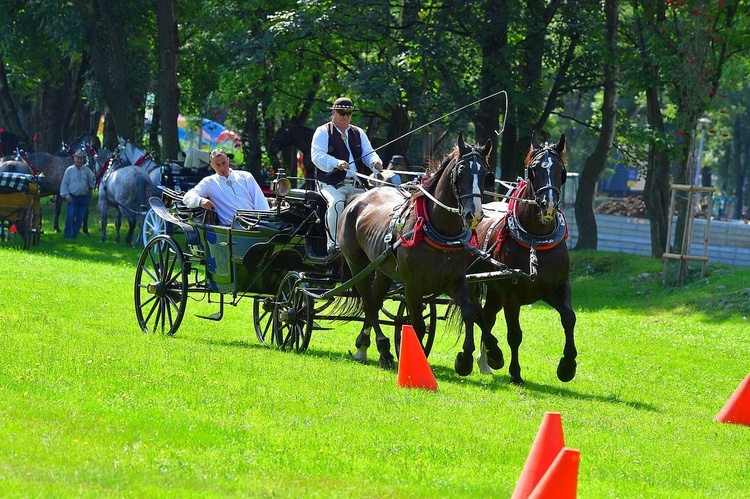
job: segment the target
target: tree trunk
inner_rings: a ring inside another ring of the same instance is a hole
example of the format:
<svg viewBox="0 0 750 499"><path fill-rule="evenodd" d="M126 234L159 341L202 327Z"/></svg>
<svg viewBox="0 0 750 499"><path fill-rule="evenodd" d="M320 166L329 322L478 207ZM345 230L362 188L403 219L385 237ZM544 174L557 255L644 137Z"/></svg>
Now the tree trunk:
<svg viewBox="0 0 750 499"><path fill-rule="evenodd" d="M102 0L94 0L90 3L83 0L72 0L76 9L85 21L86 30L84 35L87 45L91 52L91 65L102 90L104 100L108 108L108 120L116 135L140 144L142 140L142 127L138 122L137 116L145 95L147 66L144 62L148 56L136 50L128 50L127 37L132 28L127 25L127 19L120 15L119 9L121 5L117 2L109 2Z"/></svg>
<svg viewBox="0 0 750 499"><path fill-rule="evenodd" d="M251 100L245 103L245 122L242 133L242 138L244 158L244 169L250 171L256 179L260 177L262 161L260 122L257 109L260 103L259 99L253 99L251 95Z"/></svg>
<svg viewBox="0 0 750 499"><path fill-rule="evenodd" d="M176 65L178 45L178 29L174 15L174 2L170 0L157 0L156 4L159 56L159 70L157 80L157 99L159 104L162 141L162 159L167 160L173 160L177 158L180 148L177 123L179 111L179 91L177 83L177 69Z"/></svg>
<svg viewBox="0 0 750 499"><path fill-rule="evenodd" d="M666 240L669 216L670 189L669 178L670 172L669 155L667 151L653 143L650 146L644 194L644 199L649 217L651 233L651 253L654 258L660 258L667 248ZM665 134L664 121L660 104L658 87L652 86L646 90L647 104L647 118L650 126L660 134Z"/></svg>
<svg viewBox="0 0 750 499"><path fill-rule="evenodd" d="M7 71L1 52L0 55L0 109L2 112L2 117L7 131L21 137L21 142L27 147L30 142L30 138L27 134L20 120L18 110L12 98L7 78Z"/></svg>
<svg viewBox="0 0 750 499"><path fill-rule="evenodd" d="M618 0L605 0L604 5L605 19L605 33L607 48L607 52L604 56L603 68L604 72L604 98L602 108L602 125L599 138L594 151L586 160L580 178L580 183L575 204L575 214L578 227L578 239L575 249L597 249L598 239L598 233L592 203L594 197L597 178L603 170L612 145L615 133L618 92L617 86L619 75L619 67L617 59L618 8Z"/></svg>
<svg viewBox="0 0 750 499"><path fill-rule="evenodd" d="M148 128L148 133L149 137L148 142L148 148L152 153L153 160L161 164L164 157L161 151L159 142L160 122L161 122L160 115L160 107L157 102L154 107L150 126Z"/></svg>
<svg viewBox="0 0 750 499"><path fill-rule="evenodd" d="M509 20L504 5L494 0L489 0L485 5L485 29L480 30L480 37L479 41L482 52L481 83L481 98L502 90L507 90L511 88L508 72L503 69L510 66L503 55L507 48L508 38L508 24ZM498 164L498 146L499 138L496 132L500 129L500 113L507 113L508 109L502 109L506 104L505 96L501 95L480 102L475 121L477 143L484 144L489 138L492 142L493 149L489 159L489 166L492 172L496 172Z"/></svg>
<svg viewBox="0 0 750 499"><path fill-rule="evenodd" d="M388 132L386 139L388 143L407 133L410 128L410 122L408 116L408 106L402 103L401 105L393 106L391 108ZM384 151L378 152L382 160L386 162L383 166L388 167L387 163L390 159L394 155L401 155L407 158L411 136L407 136L387 146Z"/></svg>
<svg viewBox="0 0 750 499"><path fill-rule="evenodd" d="M735 179L735 194L737 201L732 218L739 220L742 218L745 193L744 187L747 172L747 168L750 163L750 152L745 137L742 132L742 125L739 118L735 122L733 128L734 153L733 155L733 167ZM746 216L750 219L750 213Z"/></svg>

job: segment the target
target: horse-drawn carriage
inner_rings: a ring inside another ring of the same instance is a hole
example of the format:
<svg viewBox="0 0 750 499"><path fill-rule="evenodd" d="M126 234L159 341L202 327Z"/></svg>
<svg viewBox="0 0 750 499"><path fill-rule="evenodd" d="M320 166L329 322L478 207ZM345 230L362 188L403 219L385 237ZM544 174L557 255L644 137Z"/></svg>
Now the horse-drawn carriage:
<svg viewBox="0 0 750 499"><path fill-rule="evenodd" d="M28 249L33 244L38 244L42 230L41 225L40 194L40 187L41 181L33 174L13 172L0 172L0 239L5 240L17 232L23 239L23 248Z"/></svg>
<svg viewBox="0 0 750 499"><path fill-rule="evenodd" d="M488 147L467 146L459 135L459 146L427 179L415 180L412 193L390 187L372 189L345 207L339 229L340 256L330 257L326 251L325 202L315 190L291 189L281 174L275 183L276 203L271 211L238 211L231 226L217 225L210 210L185 208L181 193L165 188L161 198L150 198L151 208L158 217L180 230L155 236L145 246L138 261L134 290L135 313L142 331L175 334L184 316L189 295L200 295L210 303L218 303L218 311L203 318L221 320L225 304L236 305L245 297L253 299L253 324L258 340L285 349L306 350L319 320L359 320L362 314L352 315L351 310L334 306L340 297L359 296L364 313L363 328L356 342L355 360L366 360L370 329L375 329L381 366L393 366L389 339L382 333L381 324L393 326L397 353L401 326L412 323L427 355L431 351L440 305L455 304L466 326L463 350L456 357L456 371L463 376L471 373L474 352L473 315L482 329L481 351L488 373L505 363L491 330L498 304L517 313L517 304L508 298L517 281L534 282L537 272L536 241L546 241L548 229L538 229L530 223L531 217L541 222L540 209L553 214L554 233L565 232L564 219L555 216L564 174L564 138L556 145L535 146L530 156L528 188L518 191L518 202L530 208L516 212L509 238L524 224L533 231L524 231L526 247L512 252L513 268L499 261L508 257L505 244L498 242L495 222L483 227L484 241L475 240L487 167ZM558 368L558 377L566 382L575 374L574 314L570 306L570 291L567 279L567 251L563 243L564 259L550 252L541 289L525 286L517 301L545 299L560 311L566 331L565 355ZM517 353L520 338L511 345L511 380L521 382ZM493 301L483 308L469 288L476 290L484 283Z"/></svg>
<svg viewBox="0 0 750 499"><path fill-rule="evenodd" d="M335 297L347 295L354 282L340 287L340 258L327 256L325 228L325 200L315 191L288 189L283 181L277 189L278 202L272 211L238 211L231 227L218 225L214 212L200 208L188 209L182 202L182 194L165 187L161 199L155 197L150 200L151 208L158 217L178 230L155 236L148 241L139 259L135 282L136 315L142 331L174 334L180 326L189 295L206 295L209 302L218 304L218 312L203 318L218 320L222 318L225 304L236 305L244 298L253 299L253 327L260 342L303 351L308 347L311 335L319 319L341 320L346 317L330 314ZM397 311L389 312L387 322L395 327L396 335L408 319L399 289L394 288L389 298L400 302ZM435 298L425 310L431 325L424 345L428 352L431 347L437 322L437 306L443 300Z"/></svg>

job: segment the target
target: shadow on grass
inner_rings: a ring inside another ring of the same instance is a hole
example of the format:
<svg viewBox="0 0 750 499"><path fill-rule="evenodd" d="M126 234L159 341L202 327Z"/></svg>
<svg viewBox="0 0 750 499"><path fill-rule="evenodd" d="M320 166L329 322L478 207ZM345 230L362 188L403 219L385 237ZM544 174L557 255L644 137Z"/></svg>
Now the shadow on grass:
<svg viewBox="0 0 750 499"><path fill-rule="evenodd" d="M455 373L453 369L439 365L431 366L432 370L438 384L445 383L473 386L494 391L522 390L542 395L553 395L572 399L628 406L640 410L652 412L658 412L657 407L653 404L630 400L625 400L613 395L605 396L583 392L560 386L526 381L521 388L511 384L509 375L497 372L491 377L479 374L476 368L470 376L462 377ZM352 358L351 353L335 353L327 350L309 349L303 353L286 350L291 355L303 355L327 360L342 359L380 369L375 355L365 364L357 362ZM279 349L276 346L249 341L235 340L227 341L210 339L196 338L191 340L212 345L259 350ZM397 367L392 371L397 374Z"/></svg>

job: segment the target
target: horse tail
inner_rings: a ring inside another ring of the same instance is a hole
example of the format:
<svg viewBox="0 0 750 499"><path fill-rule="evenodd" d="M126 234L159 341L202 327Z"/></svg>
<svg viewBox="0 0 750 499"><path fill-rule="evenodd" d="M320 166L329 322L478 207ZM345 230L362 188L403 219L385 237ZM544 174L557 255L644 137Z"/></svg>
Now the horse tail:
<svg viewBox="0 0 750 499"><path fill-rule="evenodd" d="M360 294L354 286L349 291L349 293L337 298L332 311L337 315L348 317L360 317L364 315L364 311ZM339 258L340 266L340 282L347 282L353 277L352 273L346 260L343 256Z"/></svg>

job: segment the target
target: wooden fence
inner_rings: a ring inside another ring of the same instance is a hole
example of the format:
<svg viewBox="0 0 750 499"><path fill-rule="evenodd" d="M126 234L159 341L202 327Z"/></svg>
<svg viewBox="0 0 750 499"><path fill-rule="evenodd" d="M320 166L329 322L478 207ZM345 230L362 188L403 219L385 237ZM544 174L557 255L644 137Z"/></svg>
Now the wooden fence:
<svg viewBox="0 0 750 499"><path fill-rule="evenodd" d="M597 225L599 250L616 251L641 255L651 255L650 226L648 219L596 214L595 216ZM725 221L711 220L710 227L708 253L709 263L721 263L739 266L750 266L750 225L739 221ZM702 219L695 219L690 255L702 255L706 221ZM572 208L566 212L568 216L569 232L568 246L573 248L577 240L578 232Z"/></svg>

